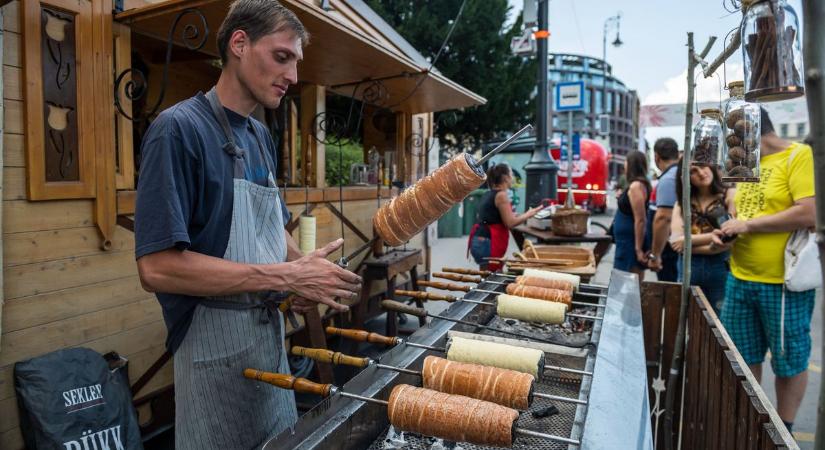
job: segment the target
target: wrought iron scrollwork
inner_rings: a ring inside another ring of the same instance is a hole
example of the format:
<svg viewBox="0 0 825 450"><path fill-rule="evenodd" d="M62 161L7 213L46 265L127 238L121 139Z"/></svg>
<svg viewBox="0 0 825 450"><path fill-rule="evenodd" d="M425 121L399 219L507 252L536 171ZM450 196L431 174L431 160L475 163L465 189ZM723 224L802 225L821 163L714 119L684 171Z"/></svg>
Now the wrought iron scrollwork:
<svg viewBox="0 0 825 450"><path fill-rule="evenodd" d="M115 90L114 95L115 105L119 113L128 119L135 122L145 120L157 113L163 101L168 83L168 70L172 55L177 30L183 18L187 16L194 16L195 21L186 23L180 33L179 40L188 50L199 51L206 43L209 32L208 23L203 13L198 8L189 8L180 12L175 18L168 33L166 55L163 70L159 96L154 105L150 108L149 112L138 117L131 116L123 109L121 99L121 92L131 101L137 101L148 93L148 81L142 71L132 68L126 69L118 75L115 81ZM123 84L130 74L129 80Z"/></svg>
<svg viewBox="0 0 825 450"><path fill-rule="evenodd" d="M352 141L352 137L350 121L341 114L329 111L318 113L313 120L313 126L314 132L312 136L316 140L326 145L337 146L346 145Z"/></svg>

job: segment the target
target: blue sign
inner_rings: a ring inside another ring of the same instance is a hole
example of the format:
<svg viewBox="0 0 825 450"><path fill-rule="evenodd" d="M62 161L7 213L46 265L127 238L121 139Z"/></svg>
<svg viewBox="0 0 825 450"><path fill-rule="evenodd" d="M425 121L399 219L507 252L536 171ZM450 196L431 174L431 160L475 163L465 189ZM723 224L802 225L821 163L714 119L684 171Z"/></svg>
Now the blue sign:
<svg viewBox="0 0 825 450"><path fill-rule="evenodd" d="M555 85L554 100L555 111L578 111L584 109L584 104L585 90L583 81L575 82L560 82Z"/></svg>
<svg viewBox="0 0 825 450"><path fill-rule="evenodd" d="M573 160L581 160L581 141L579 133L573 133ZM566 135L562 135L561 141L560 152L560 161L567 161L567 142Z"/></svg>

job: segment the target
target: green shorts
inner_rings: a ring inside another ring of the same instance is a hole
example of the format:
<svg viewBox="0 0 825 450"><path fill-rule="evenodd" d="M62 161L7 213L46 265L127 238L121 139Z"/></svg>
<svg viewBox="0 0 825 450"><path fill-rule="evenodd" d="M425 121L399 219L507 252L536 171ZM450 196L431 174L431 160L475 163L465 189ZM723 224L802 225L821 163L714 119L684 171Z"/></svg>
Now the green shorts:
<svg viewBox="0 0 825 450"><path fill-rule="evenodd" d="M815 301L815 290L796 292L785 290L784 333L784 349L780 338L783 327L781 326L783 285L746 281L738 279L731 274L727 278L724 301L720 317L721 321L746 363L750 365L762 363L769 348L772 354L771 363L774 374L779 377L790 377L801 373L807 369L811 348L810 325Z"/></svg>

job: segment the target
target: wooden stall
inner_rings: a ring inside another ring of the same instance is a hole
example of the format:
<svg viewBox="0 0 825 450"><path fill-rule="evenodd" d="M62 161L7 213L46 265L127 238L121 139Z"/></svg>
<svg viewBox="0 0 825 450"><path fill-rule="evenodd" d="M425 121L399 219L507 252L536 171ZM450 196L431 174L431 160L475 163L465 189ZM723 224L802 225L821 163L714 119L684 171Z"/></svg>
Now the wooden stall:
<svg viewBox="0 0 825 450"><path fill-rule="evenodd" d="M755 379L707 300L699 288L693 286L688 306L687 341L684 366L676 394L674 422L674 448L681 442L681 448L696 449L792 449L799 448L777 414L773 406ZM642 316L650 391L651 417L657 449L665 449L664 411L665 386L670 369L678 323L681 288L680 284L647 282L642 287Z"/></svg>
<svg viewBox="0 0 825 450"><path fill-rule="evenodd" d="M171 0L154 3L141 0L5 0L2 4L2 113L2 282L0 344L0 449L23 448L12 376L13 363L66 347L83 346L102 352L115 351L129 359L129 374L133 383L153 366L159 369L154 377L143 379L135 398L170 390L173 366L159 359L164 353L165 328L157 300L141 288L134 259L133 215L139 172L140 141L154 113L213 85L220 73L214 35L226 13L230 0ZM295 217L309 209L317 219L317 245L339 238L343 221L346 247L351 251L372 235L371 219L378 206L397 192L388 186L346 187L326 186L326 148L330 143L316 123L334 96L355 97L361 106L363 127L356 137L367 150L374 147L381 155L394 152L399 186L407 185L427 171L425 154L418 145L429 145L434 131L433 112L482 104L484 99L435 72L429 72L426 60L361 1L281 0L301 18L313 38L299 67L299 85L291 87L280 110L258 112L280 142L279 184L283 186L287 205ZM426 273L429 248L424 235L407 244L424 252L419 273ZM138 70L147 82L143 97L126 96L127 84L139 81ZM182 38L188 25L195 26L204 43L198 48ZM162 419L148 416L147 405L139 400L142 423ZM294 222L289 225L298 239Z"/></svg>

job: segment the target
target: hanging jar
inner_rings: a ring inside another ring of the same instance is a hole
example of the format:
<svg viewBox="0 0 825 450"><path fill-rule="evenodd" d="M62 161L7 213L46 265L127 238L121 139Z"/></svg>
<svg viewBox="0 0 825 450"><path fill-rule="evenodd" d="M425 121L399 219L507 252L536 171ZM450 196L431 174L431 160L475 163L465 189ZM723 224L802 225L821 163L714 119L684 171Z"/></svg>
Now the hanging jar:
<svg viewBox="0 0 825 450"><path fill-rule="evenodd" d="M802 59L798 18L793 8L789 6L785 0L742 0L742 7L746 9L740 29L743 55L745 80L745 100L750 101L769 102L789 99L805 95L802 76Z"/></svg>
<svg viewBox="0 0 825 450"><path fill-rule="evenodd" d="M759 104L747 102L744 97L744 81L734 81L729 84L730 98L726 104L724 116L726 146L722 161L723 173L722 182L759 182L760 144L760 124L761 110Z"/></svg>
<svg viewBox="0 0 825 450"><path fill-rule="evenodd" d="M694 139L693 146L692 164L712 166L719 167L721 159L725 152L724 147L725 143L721 112L718 108L702 109L700 119L693 130Z"/></svg>

